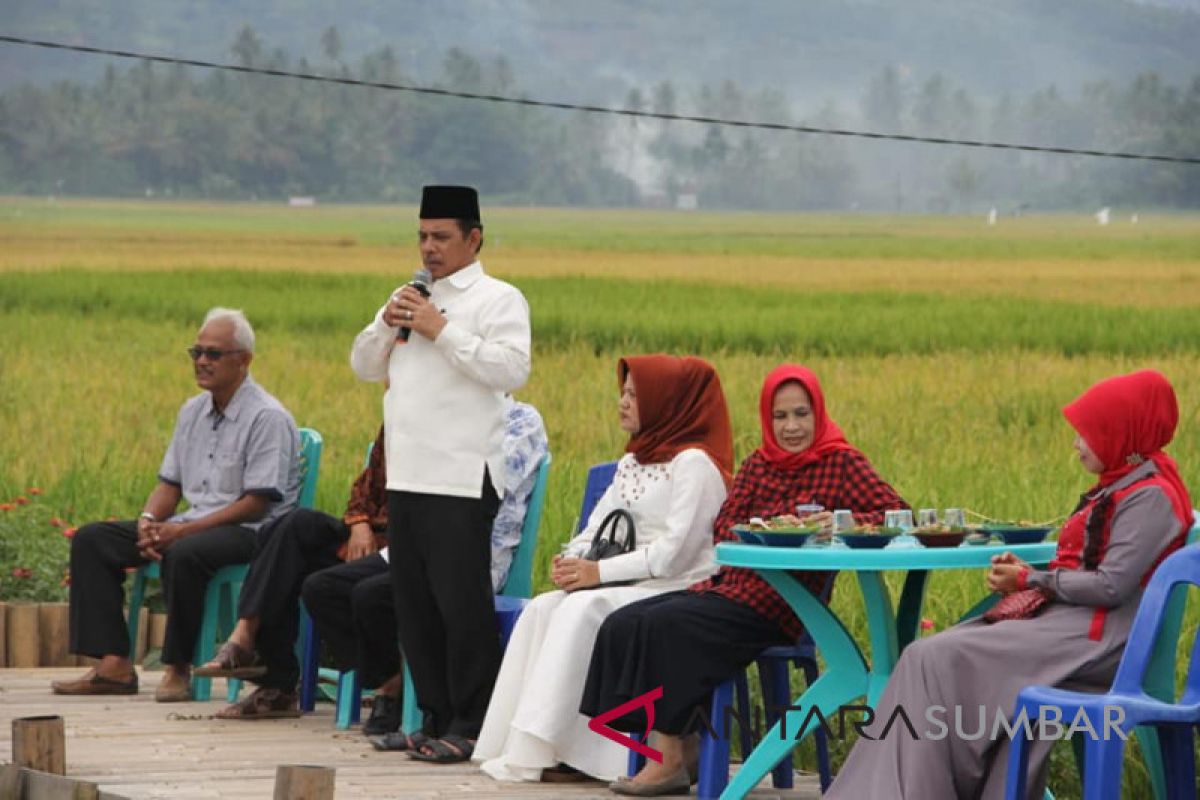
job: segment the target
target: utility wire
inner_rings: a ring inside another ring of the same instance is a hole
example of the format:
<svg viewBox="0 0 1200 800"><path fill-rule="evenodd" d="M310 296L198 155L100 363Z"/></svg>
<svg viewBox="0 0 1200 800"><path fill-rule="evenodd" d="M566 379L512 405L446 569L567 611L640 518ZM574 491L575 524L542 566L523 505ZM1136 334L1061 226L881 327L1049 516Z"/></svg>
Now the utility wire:
<svg viewBox="0 0 1200 800"><path fill-rule="evenodd" d="M1055 147L975 140L920 136L741 120L702 116L675 114L468 92L385 82L381 82L180 58L153 54L107 49L25 38L0 34L0 42L21 45L245 73L294 78L304 80L479 101L669 121L691 122L719 126L943 145L1098 157L1133 160L1200 165L1200 157L1192 157Z"/></svg>

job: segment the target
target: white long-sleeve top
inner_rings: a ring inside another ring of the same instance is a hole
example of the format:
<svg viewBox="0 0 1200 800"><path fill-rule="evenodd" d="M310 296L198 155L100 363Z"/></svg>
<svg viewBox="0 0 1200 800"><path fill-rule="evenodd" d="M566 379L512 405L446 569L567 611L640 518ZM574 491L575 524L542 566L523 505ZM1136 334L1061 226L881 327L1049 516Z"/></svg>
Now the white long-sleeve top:
<svg viewBox="0 0 1200 800"><path fill-rule="evenodd" d="M564 554L578 557L586 552L604 518L615 508L626 509L633 516L636 528L636 551L598 561L601 583L637 581L639 586L666 590L682 588L708 577L716 571L713 549L713 525L728 490L714 462L701 449L682 450L671 462L641 465L628 453L620 460L612 483L597 503L585 527L571 542ZM623 524L618 530L618 539L624 529Z"/></svg>
<svg viewBox="0 0 1200 800"><path fill-rule="evenodd" d="M505 467L502 447L506 404L503 395L525 385L531 366L529 307L517 288L486 275L477 261L432 285L430 297L448 321L435 341L414 332L406 343L395 340L399 331L383 322L384 306L356 338L349 358L354 372L365 381L391 381L383 402L387 459L387 490L480 498L486 467L497 490L505 484Z"/></svg>

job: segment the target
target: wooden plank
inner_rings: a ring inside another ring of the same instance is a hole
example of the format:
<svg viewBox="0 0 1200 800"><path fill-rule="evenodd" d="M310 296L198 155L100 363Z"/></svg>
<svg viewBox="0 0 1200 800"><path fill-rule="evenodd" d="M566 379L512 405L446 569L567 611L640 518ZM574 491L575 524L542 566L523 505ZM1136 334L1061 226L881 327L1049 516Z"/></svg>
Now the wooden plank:
<svg viewBox="0 0 1200 800"><path fill-rule="evenodd" d="M99 788L95 783L28 769L22 769L24 781L22 800L98 800Z"/></svg>
<svg viewBox="0 0 1200 800"><path fill-rule="evenodd" d="M22 768L15 764L5 764L0 769L0 800L19 800L23 784Z"/></svg>
<svg viewBox="0 0 1200 800"><path fill-rule="evenodd" d="M135 696L85 697L54 696L49 691L50 680L79 676L80 668L0 669L0 715L7 718L55 714L64 717L68 777L98 785L102 791L134 800L265 800L272 796L277 766L282 763L318 765L336 770L336 800L399 798L410 800L446 800L468 796L475 800L584 800L613 798L605 783L561 784L500 784L487 777L474 765L434 765L413 761L401 753L377 753L357 730L335 731L332 705L319 703L316 712L298 719L243 722L214 719L212 715L225 705L219 700L202 703L157 704L152 694L163 672L140 670L141 692ZM757 799L817 800L820 792L815 777L799 776L796 790L774 790L766 784L750 796ZM0 721L0 754L11 750L10 725ZM218 679L213 688L213 697L224 697L225 683Z"/></svg>
<svg viewBox="0 0 1200 800"><path fill-rule="evenodd" d="M15 765L58 775L65 775L66 767L64 725L62 717L55 715L14 718L12 720L12 761Z"/></svg>
<svg viewBox="0 0 1200 800"><path fill-rule="evenodd" d="M47 667L70 666L75 665L75 657L68 652L69 641L69 605L65 603L40 603L39 608L39 666Z"/></svg>
<svg viewBox="0 0 1200 800"><path fill-rule="evenodd" d="M6 631L8 662L12 667L37 667L39 659L39 613L37 604L29 603L9 603L7 611L7 627Z"/></svg>

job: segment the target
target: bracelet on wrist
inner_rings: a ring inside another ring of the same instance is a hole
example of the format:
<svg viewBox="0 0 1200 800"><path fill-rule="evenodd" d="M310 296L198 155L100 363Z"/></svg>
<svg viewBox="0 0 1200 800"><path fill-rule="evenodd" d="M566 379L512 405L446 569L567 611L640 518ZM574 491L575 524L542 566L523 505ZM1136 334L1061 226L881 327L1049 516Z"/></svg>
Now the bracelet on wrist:
<svg viewBox="0 0 1200 800"><path fill-rule="evenodd" d="M155 515L147 511L143 511L139 516L139 519L144 519L152 522L156 522L158 521Z"/></svg>

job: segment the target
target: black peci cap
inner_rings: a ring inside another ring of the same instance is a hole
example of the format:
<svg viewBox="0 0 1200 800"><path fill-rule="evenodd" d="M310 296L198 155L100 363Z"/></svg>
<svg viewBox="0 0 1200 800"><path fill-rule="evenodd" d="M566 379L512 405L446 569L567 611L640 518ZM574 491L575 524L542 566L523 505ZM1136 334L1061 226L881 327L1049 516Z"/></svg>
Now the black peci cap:
<svg viewBox="0 0 1200 800"><path fill-rule="evenodd" d="M481 221L477 190L472 187L462 186L425 186L423 190L419 218L424 219L463 219Z"/></svg>

